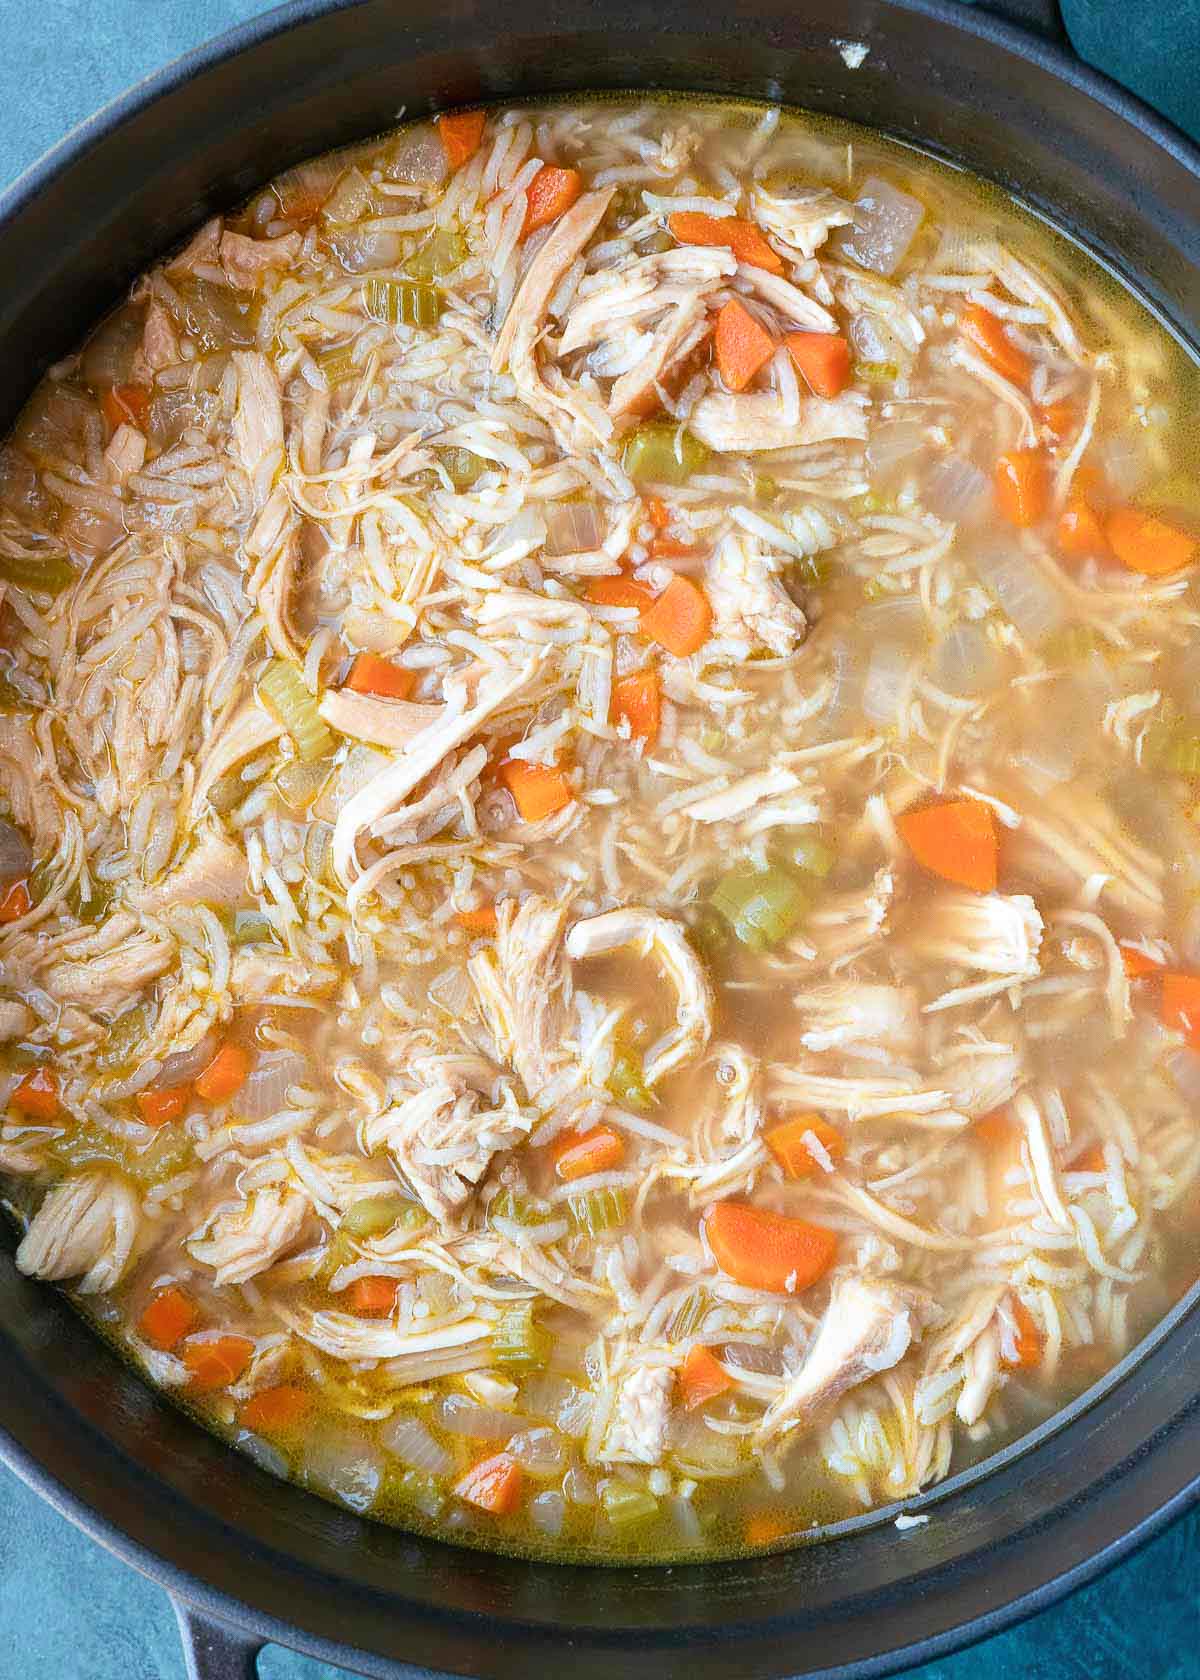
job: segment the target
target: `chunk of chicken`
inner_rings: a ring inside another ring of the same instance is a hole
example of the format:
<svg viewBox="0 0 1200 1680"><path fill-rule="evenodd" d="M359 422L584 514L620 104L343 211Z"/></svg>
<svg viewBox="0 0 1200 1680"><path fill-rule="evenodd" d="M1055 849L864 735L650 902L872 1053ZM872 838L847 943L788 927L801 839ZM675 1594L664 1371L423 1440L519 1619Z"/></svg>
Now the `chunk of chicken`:
<svg viewBox="0 0 1200 1680"><path fill-rule="evenodd" d="M762 1418L756 1437L763 1442L796 1428L836 1402L853 1387L897 1365L920 1338L937 1311L931 1297L922 1290L877 1278L843 1274L834 1281L830 1301L806 1360Z"/></svg>
<svg viewBox="0 0 1200 1680"><path fill-rule="evenodd" d="M817 986L797 995L794 1001L802 1022L801 1042L808 1050L821 1051L838 1048L843 1051L884 1049L905 1060L913 1055L920 1041L920 1025L917 994L912 988L845 980Z"/></svg>
<svg viewBox="0 0 1200 1680"><path fill-rule="evenodd" d="M167 971L176 956L173 942L159 934L142 928L136 918L124 912L115 912L97 931L88 929L57 944L41 975L42 985L60 1002L75 1004L84 1009L115 1013L128 998Z"/></svg>
<svg viewBox="0 0 1200 1680"><path fill-rule="evenodd" d="M132 1186L114 1170L96 1169L69 1178L51 1188L33 1219L17 1251L16 1264L23 1273L52 1282L78 1278L77 1290L85 1294L107 1291L119 1284L134 1254L141 1223L138 1200Z"/></svg>
<svg viewBox="0 0 1200 1680"><path fill-rule="evenodd" d="M283 951L266 949L235 951L231 966L230 993L241 1004L259 1003L269 996L327 996L337 988L340 977L336 967L292 956Z"/></svg>
<svg viewBox="0 0 1200 1680"><path fill-rule="evenodd" d="M271 493L245 542L245 554L252 567L245 580L246 594L257 606L263 618L272 647L279 657L299 663L304 654L290 618L290 607L300 562L300 526L285 485L278 485Z"/></svg>
<svg viewBox="0 0 1200 1680"><path fill-rule="evenodd" d="M690 414L689 425L696 438L718 453L750 453L796 447L837 440L854 441L865 439L867 427L865 399L852 392L833 399L813 398L800 399L798 416L794 420L774 393L731 394L713 391L701 397Z"/></svg>
<svg viewBox="0 0 1200 1680"><path fill-rule="evenodd" d="M1017 982L1040 974L1039 956L1044 924L1032 898L1024 894L1009 895L946 890L937 894L913 929L914 948L928 961L987 974L995 978L952 988L924 1007L928 1013L1004 992Z"/></svg>
<svg viewBox="0 0 1200 1680"><path fill-rule="evenodd" d="M398 1384L417 1382L487 1364L493 1325L479 1318L467 1318L426 1332L408 1333L385 1321L366 1320L341 1312L300 1312L294 1315L281 1314L285 1322L304 1340L334 1358L346 1361L389 1360L389 1373Z"/></svg>
<svg viewBox="0 0 1200 1680"><path fill-rule="evenodd" d="M45 854L53 851L59 839L60 825L57 799L47 781L45 768L29 715L15 712L0 713L0 780L11 821L30 835L36 853Z"/></svg>
<svg viewBox="0 0 1200 1680"><path fill-rule="evenodd" d="M657 404L659 386L668 379L676 368L681 368L713 331L712 321L701 295L670 310L652 331L649 343L635 365L615 380L609 394L608 413L615 418L644 413Z"/></svg>
<svg viewBox="0 0 1200 1680"><path fill-rule="evenodd" d="M1008 1103L1026 1077L1024 1058L1017 1047L1002 1040L995 1041L973 1036L944 1051L937 1061L937 1078L947 1089L957 1107L973 1117L981 1116Z"/></svg>
<svg viewBox="0 0 1200 1680"><path fill-rule="evenodd" d="M532 894L515 909L511 900L502 901L497 910L497 933L493 948L475 953L467 967L474 983L482 1016L502 1058L516 1070L529 1096L535 1099L561 1068L565 1059L563 1044L572 992L570 976L564 963L562 935L568 906Z"/></svg>
<svg viewBox="0 0 1200 1680"><path fill-rule="evenodd" d="M938 1378L962 1361L962 1384L955 1405L957 1416L968 1427L979 1420L999 1378L1000 1335L996 1319L997 1309L1006 1292L1006 1284L988 1284L972 1292L956 1317L929 1347L917 1393L917 1411L922 1411L925 1397Z"/></svg>
<svg viewBox="0 0 1200 1680"><path fill-rule="evenodd" d="M197 1262L212 1269L216 1286L243 1283L260 1274L298 1243L310 1209L306 1198L290 1189L271 1186L256 1190L234 1207L221 1210L185 1240L187 1248Z"/></svg>
<svg viewBox="0 0 1200 1680"><path fill-rule="evenodd" d="M1019 802L1022 820L1008 841L1013 866L1077 890L1093 884L1100 907L1115 914L1118 925L1139 936L1160 934L1164 924L1164 861L1128 835L1107 802L1097 792L1075 783L1041 793L1031 788Z"/></svg>
<svg viewBox="0 0 1200 1680"><path fill-rule="evenodd" d="M878 871L869 887L823 897L814 909L805 925L805 937L816 949L818 960L833 968L846 964L885 933L895 891L895 872L885 867Z"/></svg>
<svg viewBox="0 0 1200 1680"><path fill-rule="evenodd" d="M779 313L782 327L829 334L838 332L838 322L829 312L790 281L753 265L739 264L737 277L755 296Z"/></svg>
<svg viewBox="0 0 1200 1680"><path fill-rule="evenodd" d="M781 764L752 773L713 793L708 793L689 803L674 805L693 821L711 823L736 820L757 811L761 817L774 813L770 803L785 795L794 795L801 785L800 777ZM809 798L788 801L786 818L779 817L789 825L818 820L820 810ZM754 826L776 826L765 821Z"/></svg>
<svg viewBox="0 0 1200 1680"><path fill-rule="evenodd" d="M282 726L252 699L242 705L218 730L207 744L198 769L191 807L193 817L204 808L209 793L216 782L275 742L283 733Z"/></svg>
<svg viewBox="0 0 1200 1680"><path fill-rule="evenodd" d="M643 1079L651 1087L675 1067L704 1050L710 1040L715 1003L707 973L680 924L645 908L630 907L609 912L575 923L566 937L566 953L574 960L581 960L632 945L643 959L653 954L676 991L676 1025L647 1050Z"/></svg>
<svg viewBox="0 0 1200 1680"><path fill-rule="evenodd" d="M219 258L230 285L236 288L250 290L258 287L267 273L274 269L288 268L296 259L302 242L300 233L293 232L274 239L258 240L225 230L219 242Z"/></svg>
<svg viewBox="0 0 1200 1680"><path fill-rule="evenodd" d="M404 750L422 732L438 722L445 708L437 704L424 704L357 693L349 689L329 690L318 705L321 716L339 733L367 743L395 750Z"/></svg>
<svg viewBox="0 0 1200 1680"><path fill-rule="evenodd" d="M849 225L853 218L853 207L826 188L794 195L777 194L757 185L752 195L755 216L764 228L803 259L810 259L825 242L833 228Z"/></svg>
<svg viewBox="0 0 1200 1680"><path fill-rule="evenodd" d="M32 1029L35 1018L32 1011L24 1004L13 1000L0 999L0 1042L7 1042L22 1037Z"/></svg>
<svg viewBox="0 0 1200 1680"><path fill-rule="evenodd" d="M671 1417L674 1371L669 1365L647 1364L635 1365L622 1381L613 1416L599 1456L605 1462L630 1462L652 1465L660 1463L666 1448Z"/></svg>
<svg viewBox="0 0 1200 1680"><path fill-rule="evenodd" d="M141 344L130 373L135 384L153 385L154 375L160 370L177 364L181 360L177 336L169 311L155 298L151 298L147 308Z"/></svg>
<svg viewBox="0 0 1200 1680"><path fill-rule="evenodd" d="M264 355L256 351L234 351L231 359L237 375L236 407L231 430L231 438L234 454L250 482L254 501L260 505L265 502L283 461L284 432L280 388L273 368Z"/></svg>
<svg viewBox="0 0 1200 1680"><path fill-rule="evenodd" d="M217 831L209 831L201 836L183 861L154 886L141 889L132 895L131 902L142 911L158 914L175 906L200 903L215 906L233 906L245 900L248 888L247 867L244 853Z"/></svg>
<svg viewBox="0 0 1200 1680"><path fill-rule="evenodd" d="M781 657L789 656L805 639L808 623L802 610L790 598L780 578L788 559L769 552L759 538L737 530L724 535L714 548L706 565L706 586L713 609L716 635L744 644L743 658L764 648Z"/></svg>

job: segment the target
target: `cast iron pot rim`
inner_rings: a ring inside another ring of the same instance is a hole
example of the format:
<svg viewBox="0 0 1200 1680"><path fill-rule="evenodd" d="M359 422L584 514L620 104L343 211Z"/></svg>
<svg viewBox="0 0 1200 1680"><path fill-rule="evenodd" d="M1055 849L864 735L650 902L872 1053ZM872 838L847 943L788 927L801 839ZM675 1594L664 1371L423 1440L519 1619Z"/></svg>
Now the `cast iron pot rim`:
<svg viewBox="0 0 1200 1680"><path fill-rule="evenodd" d="M312 21L368 4L371 0L286 0L280 5L219 34L139 80L72 129L0 193L0 241L7 226L38 195L69 170L99 141L162 97L245 51ZM213 1587L130 1536L46 1470L39 1461L0 1426L0 1459L43 1499L100 1545L166 1589L175 1600L258 1641L276 1643L334 1663L387 1660L281 1621ZM919 14L935 26L963 31L1035 64L1137 129L1200 181L1200 146L1137 97L1054 42L974 7L970 0L885 0L886 9ZM848 1680L866 1680L953 1652L975 1640L994 1635L1051 1606L1108 1571L1200 1501L1199 1474L1172 1497L1090 1557L1001 1606L984 1611L953 1628L832 1671Z"/></svg>

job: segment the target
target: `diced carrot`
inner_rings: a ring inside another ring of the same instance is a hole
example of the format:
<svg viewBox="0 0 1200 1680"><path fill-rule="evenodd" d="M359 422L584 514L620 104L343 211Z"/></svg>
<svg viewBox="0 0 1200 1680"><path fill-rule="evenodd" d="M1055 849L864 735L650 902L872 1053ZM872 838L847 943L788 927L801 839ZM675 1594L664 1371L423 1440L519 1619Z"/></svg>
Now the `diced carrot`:
<svg viewBox="0 0 1200 1680"><path fill-rule="evenodd" d="M237 1044L226 1041L195 1082L195 1093L208 1103L219 1104L226 1102L238 1091L248 1075L251 1060L249 1052Z"/></svg>
<svg viewBox="0 0 1200 1680"><path fill-rule="evenodd" d="M457 170L474 156L481 142L485 123L485 114L481 109L440 114L436 119L436 125L451 171Z"/></svg>
<svg viewBox="0 0 1200 1680"><path fill-rule="evenodd" d="M678 1374L680 1395L685 1409L694 1410L732 1387L732 1380L709 1349L697 1344L689 1351Z"/></svg>
<svg viewBox="0 0 1200 1680"><path fill-rule="evenodd" d="M656 531L663 531L670 525L672 516L670 510L660 498L652 497L646 501L646 510L649 521Z"/></svg>
<svg viewBox="0 0 1200 1680"><path fill-rule="evenodd" d="M148 425L150 405L150 393L148 389L138 385L128 384L114 387L107 387L102 395L101 404L105 418L111 430L116 431L121 424L128 424L144 431Z"/></svg>
<svg viewBox="0 0 1200 1680"><path fill-rule="evenodd" d="M1002 1107L990 1111L977 1119L972 1128L972 1136L990 1148L1004 1147L1010 1142L1018 1130L1007 1109Z"/></svg>
<svg viewBox="0 0 1200 1680"><path fill-rule="evenodd" d="M1191 564L1196 556L1198 541L1186 532L1158 517L1136 508L1119 508L1109 515L1105 525L1105 534L1114 553L1127 569L1150 576L1167 575Z"/></svg>
<svg viewBox="0 0 1200 1680"><path fill-rule="evenodd" d="M1026 528L1035 524L1043 518L1049 506L1049 486L1044 457L1037 449L1018 449L1000 457L996 465L994 482L997 505L1004 517L1017 527Z"/></svg>
<svg viewBox="0 0 1200 1680"><path fill-rule="evenodd" d="M714 348L718 371L727 389L735 393L743 391L773 356L776 348L774 339L738 299L731 299L722 306L716 317Z"/></svg>
<svg viewBox="0 0 1200 1680"><path fill-rule="evenodd" d="M676 575L663 593L642 612L640 626L642 633L677 657L686 657L696 652L708 638L712 622L712 609L707 596L701 587L684 575Z"/></svg>
<svg viewBox="0 0 1200 1680"><path fill-rule="evenodd" d="M959 323L962 334L993 370L1012 383L1023 387L1028 383L1031 369L1029 358L1008 337L1001 319L981 304L973 304L965 310Z"/></svg>
<svg viewBox="0 0 1200 1680"><path fill-rule="evenodd" d="M1070 1170L1078 1172L1093 1173L1103 1173L1107 1171L1107 1163L1102 1145L1096 1144L1087 1149L1075 1160L1070 1165Z"/></svg>
<svg viewBox="0 0 1200 1680"><path fill-rule="evenodd" d="M986 1187L988 1211L986 1224L990 1230L1009 1225L1008 1205L1010 1198L1023 1193L1014 1171L1023 1165L1024 1130L1011 1117L1005 1108L993 1111L975 1122L972 1135L984 1144Z"/></svg>
<svg viewBox="0 0 1200 1680"><path fill-rule="evenodd" d="M60 1110L58 1083L55 1074L44 1066L39 1066L21 1080L11 1093L9 1100L11 1104L30 1117L48 1121L56 1118Z"/></svg>
<svg viewBox="0 0 1200 1680"><path fill-rule="evenodd" d="M722 1201L713 1206L706 1217L707 1239L720 1269L745 1287L792 1294L805 1289L817 1281L832 1265L837 1249L837 1234L823 1227L738 1202Z"/></svg>
<svg viewBox="0 0 1200 1680"><path fill-rule="evenodd" d="M601 606L647 608L653 604L656 596L649 586L632 577L623 575L597 577L590 580L585 593L589 603Z"/></svg>
<svg viewBox="0 0 1200 1680"><path fill-rule="evenodd" d="M627 720L632 738L653 741L658 737L661 718L661 683L657 670L648 668L620 678L613 684L610 707L610 721L617 723Z"/></svg>
<svg viewBox="0 0 1200 1680"><path fill-rule="evenodd" d="M552 223L569 210L578 198L582 189L582 178L579 171L545 164L532 181L527 191L527 207L522 237Z"/></svg>
<svg viewBox="0 0 1200 1680"><path fill-rule="evenodd" d="M18 920L27 914L32 906L31 895L26 881L18 880L8 886L0 897L0 924L8 924Z"/></svg>
<svg viewBox="0 0 1200 1680"><path fill-rule="evenodd" d="M1078 423L1077 411L1074 403L1067 398L1042 407L1039 411L1042 422L1056 440L1063 439L1075 429Z"/></svg>
<svg viewBox="0 0 1200 1680"><path fill-rule="evenodd" d="M497 918L494 904L487 904L472 910L464 910L456 912L455 919L459 925L469 932L483 934L494 934L497 930Z"/></svg>
<svg viewBox="0 0 1200 1680"><path fill-rule="evenodd" d="M1043 1336L1028 1308L1017 1297L1012 1296L1010 1305L1016 1328L1015 1344L1013 1356L1004 1358L1004 1364L1016 1369L1034 1369L1041 1363L1043 1351Z"/></svg>
<svg viewBox="0 0 1200 1680"><path fill-rule="evenodd" d="M786 335L783 341L796 367L816 395L827 398L837 397L849 381L851 369L850 347L844 335L812 332L797 332Z"/></svg>
<svg viewBox="0 0 1200 1680"><path fill-rule="evenodd" d="M416 685L416 672L408 670L374 654L365 652L357 654L346 681L346 687L356 693L394 699L407 699Z"/></svg>
<svg viewBox="0 0 1200 1680"><path fill-rule="evenodd" d="M614 1169L624 1159L625 1145L622 1136L607 1126L598 1126L583 1134L569 1133L554 1152L556 1174L560 1180L567 1182Z"/></svg>
<svg viewBox="0 0 1200 1680"><path fill-rule="evenodd" d="M507 1516L516 1510L520 1502L524 1478L521 1468L509 1454L502 1452L477 1462L455 1486L454 1491L458 1497L494 1515Z"/></svg>
<svg viewBox="0 0 1200 1680"><path fill-rule="evenodd" d="M1153 958L1137 947L1121 941L1119 947L1126 976L1131 979L1140 979L1161 974L1163 970L1162 962Z"/></svg>
<svg viewBox="0 0 1200 1680"><path fill-rule="evenodd" d="M393 1278L376 1274L357 1277L346 1290L346 1300L349 1310L358 1316L382 1318L390 1315L394 1309L399 1283Z"/></svg>
<svg viewBox="0 0 1200 1680"><path fill-rule="evenodd" d="M652 558L677 559L694 557L698 551L695 546L668 535L655 535L648 546L649 553Z"/></svg>
<svg viewBox="0 0 1200 1680"><path fill-rule="evenodd" d="M1164 973L1161 1006L1161 1021L1167 1028L1183 1032L1191 1049L1200 1049L1200 975L1175 972Z"/></svg>
<svg viewBox="0 0 1200 1680"><path fill-rule="evenodd" d="M1108 547L1103 524L1084 496L1077 493L1071 496L1059 517L1056 528L1056 543L1061 552L1073 557L1085 557L1104 554Z"/></svg>
<svg viewBox="0 0 1200 1680"><path fill-rule="evenodd" d="M763 1139L788 1177L795 1179L811 1176L817 1171L820 1163L810 1150L805 1136L812 1134L834 1162L844 1157L846 1146L843 1134L816 1114L806 1113L792 1117L763 1134Z"/></svg>
<svg viewBox="0 0 1200 1680"><path fill-rule="evenodd" d="M783 264L754 222L734 217L715 217L702 213L681 211L671 215L668 220L670 231L681 244L728 247L738 261L777 274L783 273Z"/></svg>
<svg viewBox="0 0 1200 1680"><path fill-rule="evenodd" d="M208 1392L229 1386L238 1380L244 1373L254 1352L254 1341L233 1334L202 1340L191 1340L184 1345L181 1357L191 1377L191 1387L194 1392Z"/></svg>
<svg viewBox="0 0 1200 1680"><path fill-rule="evenodd" d="M555 814L574 800L574 792L565 774L556 767L509 759L500 768L500 778L514 799L520 817L527 822L536 822Z"/></svg>
<svg viewBox="0 0 1200 1680"><path fill-rule="evenodd" d="M982 893L994 891L997 885L999 844L995 815L989 806L978 800L963 799L920 807L903 813L898 820L897 827L919 863L931 872L947 880Z"/></svg>
<svg viewBox="0 0 1200 1680"><path fill-rule="evenodd" d="M138 1322L139 1332L143 1339L161 1351L168 1352L196 1328L200 1320L199 1309L189 1295L178 1286L171 1286L157 1293L144 1310Z"/></svg>
<svg viewBox="0 0 1200 1680"><path fill-rule="evenodd" d="M748 1547L759 1548L773 1544L791 1534L797 1525L781 1513L768 1511L750 1513L746 1518L744 1533L745 1542Z"/></svg>
<svg viewBox="0 0 1200 1680"><path fill-rule="evenodd" d="M256 1433L271 1435L284 1435L294 1432L307 1418L312 1409L313 1402L308 1392L298 1386L282 1384L258 1392L245 1402L241 1409L239 1419L242 1426Z"/></svg>
<svg viewBox="0 0 1200 1680"><path fill-rule="evenodd" d="M152 1088L137 1094L136 1103L145 1124L157 1128L177 1119L185 1111L191 1092L190 1085L172 1087Z"/></svg>

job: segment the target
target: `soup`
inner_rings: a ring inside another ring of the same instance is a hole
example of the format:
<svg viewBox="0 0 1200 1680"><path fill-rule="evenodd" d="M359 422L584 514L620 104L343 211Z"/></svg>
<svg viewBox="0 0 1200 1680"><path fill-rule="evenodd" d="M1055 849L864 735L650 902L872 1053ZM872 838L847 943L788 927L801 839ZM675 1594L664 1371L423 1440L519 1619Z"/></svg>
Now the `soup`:
<svg viewBox="0 0 1200 1680"><path fill-rule="evenodd" d="M267 1468L358 1510L473 1544L581 1559L715 1555L781 1544L854 1512L907 1500L1045 1418L1115 1363L1193 1280L1200 1153L1200 739L1194 369L1160 327L1079 252L984 188L864 133L757 107L629 100L454 114L293 170L138 282L128 302L41 384L1 454L0 1166L27 1274L58 1282L151 1380Z"/></svg>

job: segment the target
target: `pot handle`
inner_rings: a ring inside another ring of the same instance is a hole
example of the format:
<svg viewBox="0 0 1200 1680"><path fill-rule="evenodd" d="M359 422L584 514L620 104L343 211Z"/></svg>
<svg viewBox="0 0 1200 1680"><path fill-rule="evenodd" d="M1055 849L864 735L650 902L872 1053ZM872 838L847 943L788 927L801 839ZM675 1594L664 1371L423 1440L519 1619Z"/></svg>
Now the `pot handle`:
<svg viewBox="0 0 1200 1680"><path fill-rule="evenodd" d="M171 1601L180 1626L185 1658L187 1680L257 1680L257 1657L265 1642L239 1630L227 1622L202 1611L173 1596Z"/></svg>
<svg viewBox="0 0 1200 1680"><path fill-rule="evenodd" d="M1066 46L1070 45L1058 0L983 0L980 8L1001 18L1006 22L1025 29L1053 43ZM967 0L967 4L973 4L975 0Z"/></svg>

